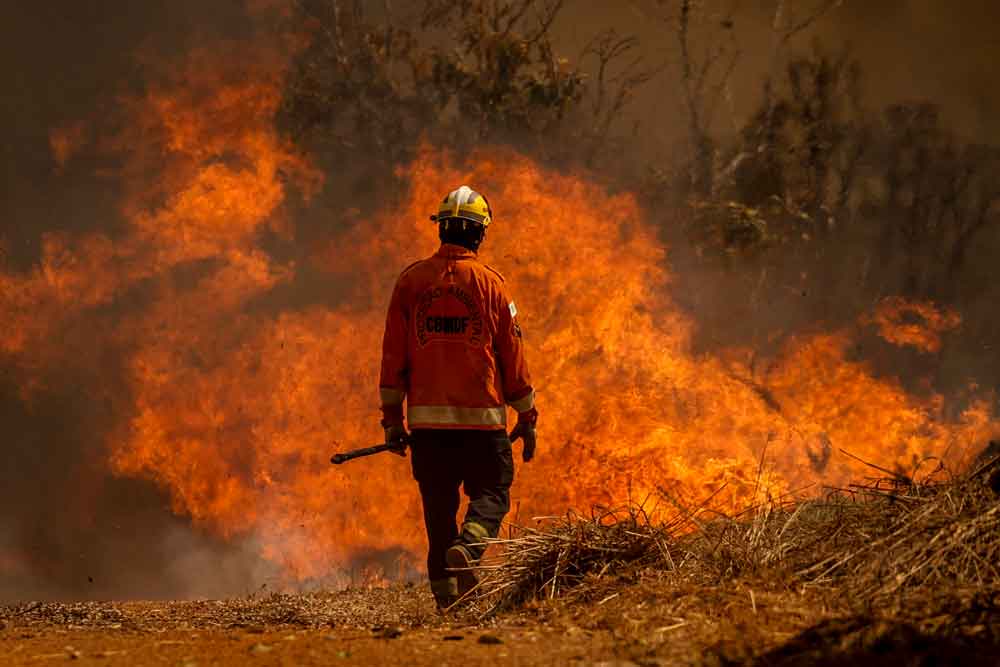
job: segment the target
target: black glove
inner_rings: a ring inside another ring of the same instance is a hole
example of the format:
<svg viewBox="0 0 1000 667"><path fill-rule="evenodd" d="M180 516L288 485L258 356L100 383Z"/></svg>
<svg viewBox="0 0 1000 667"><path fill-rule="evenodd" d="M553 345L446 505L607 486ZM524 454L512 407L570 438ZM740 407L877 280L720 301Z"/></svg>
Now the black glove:
<svg viewBox="0 0 1000 667"><path fill-rule="evenodd" d="M536 445L536 426L538 414L536 409L533 408L525 413L519 413L517 423L515 427L511 432L509 436L512 443L522 438L524 442L522 453L522 460L526 463L531 461L534 456Z"/></svg>
<svg viewBox="0 0 1000 667"><path fill-rule="evenodd" d="M384 420L382 424L384 430L385 438L385 442L393 446L389 451L400 456L406 456L406 449L408 445L409 436L402 422L390 423L386 423Z"/></svg>

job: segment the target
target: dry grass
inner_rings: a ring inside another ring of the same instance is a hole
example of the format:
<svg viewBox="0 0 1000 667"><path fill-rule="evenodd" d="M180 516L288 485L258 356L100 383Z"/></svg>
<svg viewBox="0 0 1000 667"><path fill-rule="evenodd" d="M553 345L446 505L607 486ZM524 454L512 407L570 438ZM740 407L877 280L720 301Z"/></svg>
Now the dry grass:
<svg viewBox="0 0 1000 667"><path fill-rule="evenodd" d="M937 632L943 627L987 628L1000 642L1000 457L994 457L961 478L947 478L943 470L919 482L892 473L864 484L831 491L827 497L794 504L770 502L750 509L737 517L700 520L698 510L678 506L676 517L664 523L651 523L640 507L584 516L572 515L550 520L537 529L520 529L510 538L497 541L500 554L480 567L481 582L475 604L487 614L512 609L529 600L584 597L608 573L651 568L679 583L711 584L743 578L763 579L784 590L816 589L830 593L842 608L858 614L890 616Z"/></svg>
<svg viewBox="0 0 1000 667"><path fill-rule="evenodd" d="M573 596L582 592L585 581L598 579L611 569L624 565L655 564L671 558L666 544L673 526L655 526L639 508L624 508L617 511L607 511L584 517L571 513L564 517L550 520L543 529L519 528L516 536L491 541L499 547L499 555L478 567L482 581L476 591L480 600L485 600L488 614L513 608L530 599L541 598L552 599L558 595Z"/></svg>

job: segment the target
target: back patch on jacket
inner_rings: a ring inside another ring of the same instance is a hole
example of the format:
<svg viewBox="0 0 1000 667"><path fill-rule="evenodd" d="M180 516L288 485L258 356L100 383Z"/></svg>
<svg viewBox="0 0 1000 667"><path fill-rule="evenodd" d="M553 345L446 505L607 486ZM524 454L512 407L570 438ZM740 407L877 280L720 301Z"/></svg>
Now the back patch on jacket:
<svg viewBox="0 0 1000 667"><path fill-rule="evenodd" d="M473 346L481 346L483 339L483 321L482 310L472 295L455 285L433 287L425 291L418 300L416 309L415 322L417 344L422 347L434 342L464 343Z"/></svg>

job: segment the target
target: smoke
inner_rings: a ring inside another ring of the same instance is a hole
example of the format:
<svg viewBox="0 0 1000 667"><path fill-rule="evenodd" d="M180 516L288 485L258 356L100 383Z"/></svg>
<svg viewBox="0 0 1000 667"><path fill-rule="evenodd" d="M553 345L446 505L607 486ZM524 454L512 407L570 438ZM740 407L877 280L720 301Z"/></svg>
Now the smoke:
<svg viewBox="0 0 1000 667"><path fill-rule="evenodd" d="M268 580L256 551L199 531L170 511L169 500L150 483L111 476L107 468L106 436L128 415L132 398L122 365L129 348L115 335L120 316L148 297L149 286L137 282L125 297L92 313L66 316L55 328L30 332L20 357L0 356L0 422L3 426L3 465L0 469L0 599L165 597L241 593ZM122 159L95 146L110 123L120 116L122 95L141 88L148 73L140 54L152 52L167 60L201 42L237 37L250 29L246 13L239 2L204 3L185 0L135 3L116 1L90 2L4 3L0 9L2 75L8 86L0 121L8 131L3 144L0 228L0 267L14 276L36 272L47 234L62 233L78 236L98 231L115 240L124 228L120 204L128 182L118 176ZM31 315L16 280L2 283L0 301L22 305L6 310L5 335ZM70 127L66 136L52 133Z"/></svg>
<svg viewBox="0 0 1000 667"><path fill-rule="evenodd" d="M186 520L172 515L162 494L147 483L107 475L102 435L110 431L116 410L106 396L92 396L93 391L114 381L116 371L106 366L98 379L79 372L49 374L43 379L48 388L29 403L22 400L17 384L6 378L0 391L0 421L4 426L4 464L0 473L3 514L0 518L0 554L8 567L0 567L0 599L165 597L185 593L203 595L243 592L254 579L257 558L240 544L227 545L210 536L194 531ZM196 563L213 563L212 567L187 567Z"/></svg>
<svg viewBox="0 0 1000 667"><path fill-rule="evenodd" d="M942 105L950 126L968 138L991 141L1000 135L1000 90L995 84L996 76L993 64L1000 53L1000 42L993 27L1000 18L1000 6L988 0L973 0L958 6L951 6L930 0L897 0L877 3L849 2L832 16L832 22L819 34L848 42L865 65L868 75L868 93L876 104L885 104L900 100L932 100Z"/></svg>
<svg viewBox="0 0 1000 667"><path fill-rule="evenodd" d="M901 101L930 100L942 106L948 126L973 140L993 140L1000 135L1000 87L996 86L995 62L1000 53L1000 42L993 27L1000 18L1000 6L988 0L973 0L958 6L927 0L887 0L876 2L848 0L799 35L786 48L793 51L806 49L817 39L833 50L846 46L864 67L865 97L876 107ZM577 56L595 32L608 29L639 36L645 61L653 66L663 67L664 75L645 88L630 113L643 121L644 131L662 135L665 140L684 131L680 90L676 85L679 60L676 26L680 3L661 3L650 0L630 0L618 4L599 0L574 0L557 26L559 45L567 55ZM773 44L772 20L777 2L744 2L729 0L710 0L693 4L699 16L708 16L714 30L724 17L731 17L741 56L731 81L730 93L737 122L753 112L760 99L762 78L769 68ZM785 10L800 18L822 2L784 2ZM699 37L698 47L711 49L713 42L728 38L726 31L716 31ZM728 110L722 114L721 123L729 124Z"/></svg>

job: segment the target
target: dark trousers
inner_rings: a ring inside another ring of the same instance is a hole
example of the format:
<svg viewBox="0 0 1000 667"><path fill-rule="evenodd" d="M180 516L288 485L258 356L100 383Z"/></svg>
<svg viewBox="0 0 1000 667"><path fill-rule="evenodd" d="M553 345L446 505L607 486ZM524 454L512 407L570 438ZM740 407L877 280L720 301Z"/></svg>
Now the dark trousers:
<svg viewBox="0 0 1000 667"><path fill-rule="evenodd" d="M480 558L485 547L476 545L488 537L496 537L502 521L510 508L509 491L514 475L511 444L505 431L449 430L413 430L410 446L413 472L420 490L429 545L427 565L429 578L432 582L452 576L446 571L445 552L455 543L465 544L475 559ZM455 524L460 502L459 489L461 485L470 502L460 531Z"/></svg>

